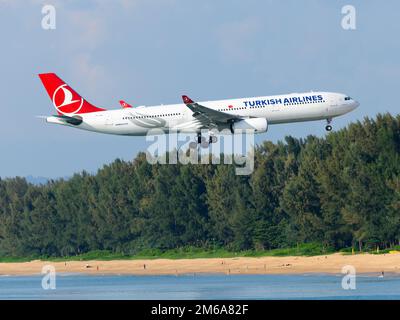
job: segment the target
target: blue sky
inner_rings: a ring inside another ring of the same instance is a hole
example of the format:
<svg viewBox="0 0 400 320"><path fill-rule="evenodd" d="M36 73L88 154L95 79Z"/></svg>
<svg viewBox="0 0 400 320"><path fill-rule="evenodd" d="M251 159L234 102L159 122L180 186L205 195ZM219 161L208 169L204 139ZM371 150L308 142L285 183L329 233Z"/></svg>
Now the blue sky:
<svg viewBox="0 0 400 320"><path fill-rule="evenodd" d="M83 170L94 172L104 164L119 158L130 160L147 147L144 137L124 137L103 135L47 124L34 116L54 114L52 105L37 76L40 72L55 72L92 103L109 108L119 108L118 100L123 99L134 105L153 105L179 102L181 94L187 94L197 100L205 100L267 95L314 90L323 90L347 93L359 101L362 105L350 114L334 120L335 130L352 122L384 112L398 113L399 107L396 97L399 89L400 63L400 22L398 18L400 1L388 1L258 0L181 1L177 0L92 0L84 1L0 0L0 32L2 43L0 53L0 91L1 105L0 146L1 154L0 177L31 175L53 177L68 176ZM286 135L304 137L310 134L326 135L322 121L271 126L268 133L259 135L255 141L269 140L278 141ZM341 26L341 7L347 4L353 4L357 11L357 30L344 31ZM57 11L57 30L42 30L41 25L43 4L53 4Z"/></svg>

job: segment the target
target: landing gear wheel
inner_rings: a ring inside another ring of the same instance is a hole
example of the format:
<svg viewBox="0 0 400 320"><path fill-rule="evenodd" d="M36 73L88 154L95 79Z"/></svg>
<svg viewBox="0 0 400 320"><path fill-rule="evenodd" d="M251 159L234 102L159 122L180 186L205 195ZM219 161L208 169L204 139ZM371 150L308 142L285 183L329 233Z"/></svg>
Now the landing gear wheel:
<svg viewBox="0 0 400 320"><path fill-rule="evenodd" d="M201 147L204 148L208 148L209 146L209 142L207 140L203 140L201 143Z"/></svg>
<svg viewBox="0 0 400 320"><path fill-rule="evenodd" d="M332 126L330 125L332 121L332 118L328 118L326 119L327 123L326 127L325 128L327 132L328 130L328 132L332 130Z"/></svg>
<svg viewBox="0 0 400 320"><path fill-rule="evenodd" d="M193 141L189 143L189 148L192 149L196 149L198 145L198 143L194 141Z"/></svg>

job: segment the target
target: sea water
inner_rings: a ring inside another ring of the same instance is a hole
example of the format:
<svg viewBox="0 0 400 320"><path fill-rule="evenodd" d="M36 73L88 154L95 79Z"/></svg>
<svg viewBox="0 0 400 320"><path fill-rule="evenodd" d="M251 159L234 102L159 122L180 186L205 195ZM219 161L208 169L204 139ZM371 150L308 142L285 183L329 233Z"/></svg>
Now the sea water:
<svg viewBox="0 0 400 320"><path fill-rule="evenodd" d="M400 275L386 275L382 279L375 275L357 275L355 289L346 290L342 288L342 275L317 275L313 274L291 275L199 275L159 276L95 275L57 274L56 279L56 288L45 290L42 286L42 276L0 276L0 299L163 299L285 299L400 299Z"/></svg>

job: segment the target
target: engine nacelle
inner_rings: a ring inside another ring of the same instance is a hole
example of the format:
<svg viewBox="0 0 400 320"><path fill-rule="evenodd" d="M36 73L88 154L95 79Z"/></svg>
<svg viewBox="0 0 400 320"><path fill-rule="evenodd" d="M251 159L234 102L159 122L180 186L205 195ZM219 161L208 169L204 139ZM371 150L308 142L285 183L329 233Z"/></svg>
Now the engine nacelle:
<svg viewBox="0 0 400 320"><path fill-rule="evenodd" d="M253 130L257 133L267 132L268 128L268 123L266 119L264 118L248 118L250 119L245 119L235 122L231 125L231 132L235 134L239 130L243 130L241 131L247 130Z"/></svg>

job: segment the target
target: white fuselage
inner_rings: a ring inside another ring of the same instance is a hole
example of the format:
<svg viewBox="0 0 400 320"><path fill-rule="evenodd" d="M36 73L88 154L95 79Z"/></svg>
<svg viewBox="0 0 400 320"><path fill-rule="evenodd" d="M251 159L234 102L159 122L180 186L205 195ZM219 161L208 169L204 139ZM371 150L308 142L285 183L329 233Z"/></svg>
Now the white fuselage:
<svg viewBox="0 0 400 320"><path fill-rule="evenodd" d="M296 93L285 95L268 96L214 101L198 102L208 108L245 118L265 118L269 124L287 123L328 119L345 114L355 109L360 103L343 94L326 92L309 92L307 93ZM191 132L199 132L204 128L201 122L194 117L192 112L184 103L178 104L145 107L141 107L79 114L83 121L80 125L67 124L56 117L48 117L47 122L65 125L91 131L110 134L138 136L145 135L152 129L160 129L164 131Z"/></svg>

